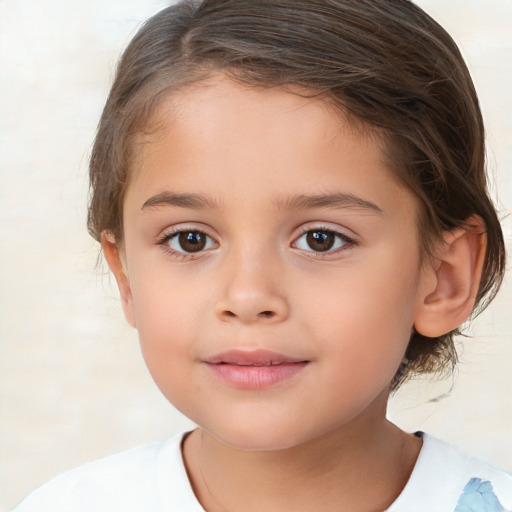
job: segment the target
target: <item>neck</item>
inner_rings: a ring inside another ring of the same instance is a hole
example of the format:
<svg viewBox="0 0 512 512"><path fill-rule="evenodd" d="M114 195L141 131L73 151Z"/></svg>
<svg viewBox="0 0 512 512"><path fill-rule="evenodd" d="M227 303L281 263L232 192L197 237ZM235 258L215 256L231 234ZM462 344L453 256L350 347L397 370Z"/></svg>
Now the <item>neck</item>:
<svg viewBox="0 0 512 512"><path fill-rule="evenodd" d="M226 445L201 429L194 431L187 439L184 446L184 457L191 482L198 499L208 512L254 512L263 510L277 512L321 510L325 512L337 512L382 511L389 507L404 487L412 470L422 442L413 436L406 434L384 419L380 424L373 424L371 428L361 430L361 425L335 430L307 443L284 450L270 451L251 451L239 450Z"/></svg>

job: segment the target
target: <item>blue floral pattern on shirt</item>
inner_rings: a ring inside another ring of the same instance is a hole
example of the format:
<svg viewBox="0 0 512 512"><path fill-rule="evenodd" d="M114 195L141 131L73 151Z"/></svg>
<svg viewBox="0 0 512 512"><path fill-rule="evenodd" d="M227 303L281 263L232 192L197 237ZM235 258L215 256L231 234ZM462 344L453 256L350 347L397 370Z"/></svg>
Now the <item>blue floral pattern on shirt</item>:
<svg viewBox="0 0 512 512"><path fill-rule="evenodd" d="M472 478L465 487L460 497L454 512L506 512L494 493L491 482L477 478Z"/></svg>

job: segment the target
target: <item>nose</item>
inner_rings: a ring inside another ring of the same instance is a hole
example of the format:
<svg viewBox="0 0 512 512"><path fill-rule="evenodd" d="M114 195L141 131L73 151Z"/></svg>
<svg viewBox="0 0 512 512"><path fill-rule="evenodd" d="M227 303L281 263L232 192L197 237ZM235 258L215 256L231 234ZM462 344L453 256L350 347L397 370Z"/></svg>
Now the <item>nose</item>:
<svg viewBox="0 0 512 512"><path fill-rule="evenodd" d="M234 255L232 261L226 262L226 267L220 276L222 280L221 292L216 305L216 315L223 321L236 322L247 324L262 322L267 323L276 323L285 320L289 313L289 307L282 284L281 274L278 265L262 255L240 254Z"/></svg>

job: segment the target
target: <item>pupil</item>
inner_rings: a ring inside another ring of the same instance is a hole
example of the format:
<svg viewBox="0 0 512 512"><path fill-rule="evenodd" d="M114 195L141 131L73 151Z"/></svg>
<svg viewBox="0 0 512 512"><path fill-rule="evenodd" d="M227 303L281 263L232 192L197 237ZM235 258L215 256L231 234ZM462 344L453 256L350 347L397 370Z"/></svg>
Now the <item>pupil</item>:
<svg viewBox="0 0 512 512"><path fill-rule="evenodd" d="M202 233L196 232L185 232L179 234L179 243L182 249L187 252L197 252L203 250L206 244L206 237Z"/></svg>
<svg viewBox="0 0 512 512"><path fill-rule="evenodd" d="M335 238L333 234L325 231L311 231L306 235L307 242L311 249L319 252L323 252L328 250L332 248L335 242Z"/></svg>

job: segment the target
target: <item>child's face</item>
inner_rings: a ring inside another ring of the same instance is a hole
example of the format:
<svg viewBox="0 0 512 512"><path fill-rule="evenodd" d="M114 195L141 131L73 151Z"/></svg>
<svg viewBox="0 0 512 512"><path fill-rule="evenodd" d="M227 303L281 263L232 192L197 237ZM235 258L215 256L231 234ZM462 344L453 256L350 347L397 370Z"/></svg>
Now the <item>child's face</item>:
<svg viewBox="0 0 512 512"><path fill-rule="evenodd" d="M432 271L421 266L417 232L417 210L415 200L388 171L378 142L362 135L323 102L304 99L279 89L248 88L217 76L206 84L197 85L167 98L162 105L160 130L139 147L140 156L125 198L123 258L127 280L118 275L129 321L137 326L145 360L153 377L167 398L196 423L231 446L250 449L277 449L301 444L348 425L365 428L376 418L384 418L389 385L403 357L415 318L432 284Z"/></svg>

